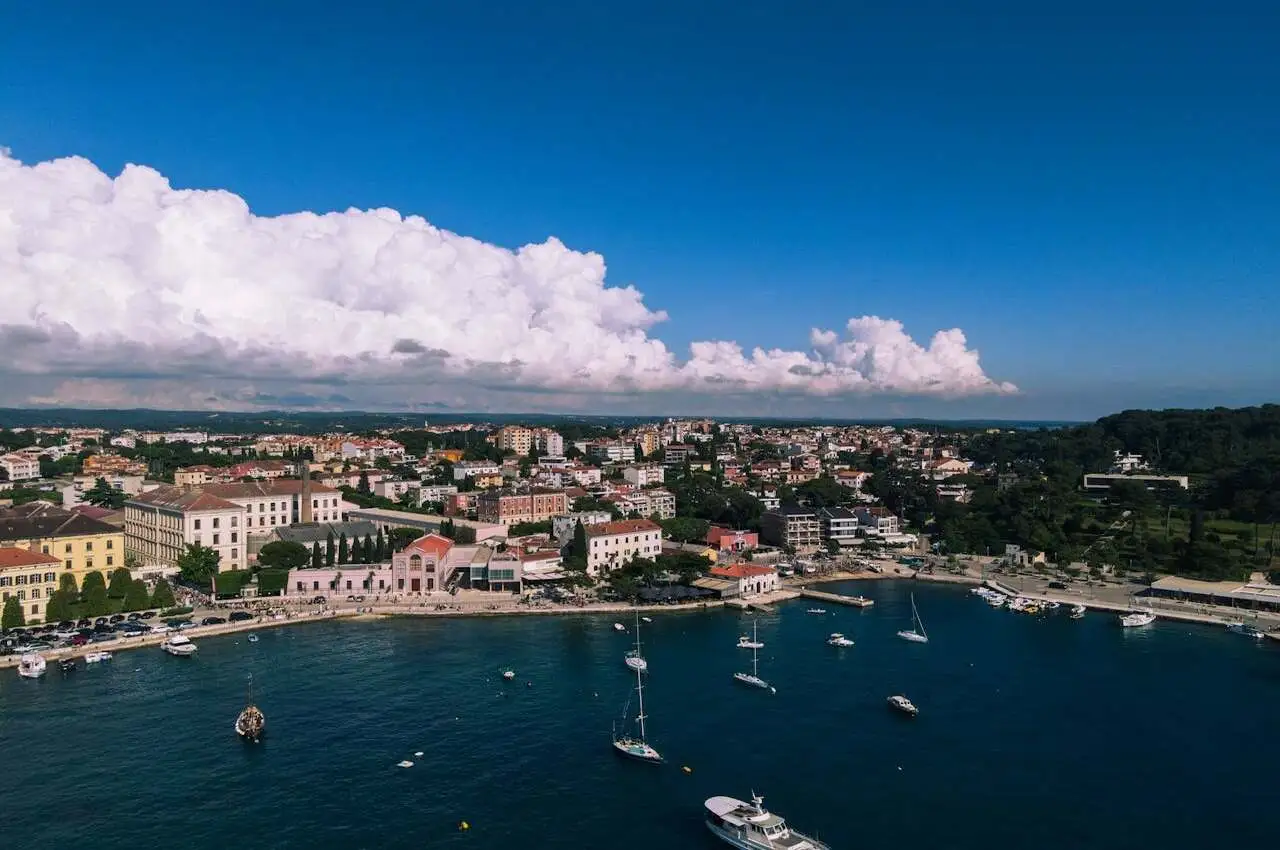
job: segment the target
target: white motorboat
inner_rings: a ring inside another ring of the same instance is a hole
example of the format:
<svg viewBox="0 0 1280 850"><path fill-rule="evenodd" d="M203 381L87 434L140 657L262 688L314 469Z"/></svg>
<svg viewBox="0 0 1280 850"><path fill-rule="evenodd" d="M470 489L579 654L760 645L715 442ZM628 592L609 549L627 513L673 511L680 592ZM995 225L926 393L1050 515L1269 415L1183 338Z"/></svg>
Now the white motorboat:
<svg viewBox="0 0 1280 850"><path fill-rule="evenodd" d="M108 651L96 651L87 653L84 657L86 664L104 662L112 659L113 657L112 653Z"/></svg>
<svg viewBox="0 0 1280 850"><path fill-rule="evenodd" d="M37 653L26 653L21 657L18 670L20 677L35 679L45 675L47 667L47 663L44 657Z"/></svg>
<svg viewBox="0 0 1280 850"><path fill-rule="evenodd" d="M744 635L739 638L736 646L741 649L757 649L764 648L764 643L754 640L750 637Z"/></svg>
<svg viewBox="0 0 1280 850"><path fill-rule="evenodd" d="M254 633L247 634L247 641L251 643L255 643L259 641L259 637Z"/></svg>
<svg viewBox="0 0 1280 850"><path fill-rule="evenodd" d="M705 822L711 832L726 843L741 850L829 850L828 846L817 839L791 829L783 818L765 810L762 797L753 793L750 804L728 796L713 796L705 801Z"/></svg>
<svg viewBox="0 0 1280 850"><path fill-rule="evenodd" d="M914 602L914 596L912 593L911 600L913 619L913 628L909 630L901 630L897 632L898 637L911 642L924 643L928 643L928 638Z"/></svg>
<svg viewBox="0 0 1280 850"><path fill-rule="evenodd" d="M1005 605L1008 599L1004 594L994 593L986 596L987 603L990 607L999 608Z"/></svg>
<svg viewBox="0 0 1280 850"><path fill-rule="evenodd" d="M1256 639L1262 639L1266 636L1265 632L1243 622L1229 623L1227 629L1234 633L1239 634Z"/></svg>
<svg viewBox="0 0 1280 850"><path fill-rule="evenodd" d="M1087 610L1083 604L1077 604L1072 607L1070 617L1073 619L1080 619L1084 617Z"/></svg>
<svg viewBox="0 0 1280 850"><path fill-rule="evenodd" d="M913 717L919 714L919 709L906 697L902 695L894 695L887 698L887 702L889 706L903 713Z"/></svg>
<svg viewBox="0 0 1280 850"><path fill-rule="evenodd" d="M624 661L627 667L640 673L646 673L648 669L647 661L643 656L640 638L640 631L639 618L637 614L635 626L636 643L634 648L626 653Z"/></svg>
<svg viewBox="0 0 1280 850"><path fill-rule="evenodd" d="M826 609L818 608L809 608L806 613L812 615L824 615L827 613Z"/></svg>
<svg viewBox="0 0 1280 850"><path fill-rule="evenodd" d="M767 689L776 693L776 689L771 686L758 675L758 648L752 647L752 673L734 672L734 679L744 684L762 689ZM752 642L761 646L764 645L758 641L757 626L753 620Z"/></svg>
<svg viewBox="0 0 1280 850"><path fill-rule="evenodd" d="M515 672L511 670L507 670L503 672L502 676L504 680L509 681L514 680L515 676Z"/></svg>
<svg viewBox="0 0 1280 850"><path fill-rule="evenodd" d="M653 621L651 617L645 616L640 618L643 622L648 623L652 623Z"/></svg>
<svg viewBox="0 0 1280 850"><path fill-rule="evenodd" d="M662 758L656 749L647 742L645 726L646 717L643 699L643 679L641 669L633 668L636 672L637 685L636 692L638 697L639 709L635 719L637 735L619 734L615 728L612 744L617 753L636 760L654 764L661 763Z"/></svg>
<svg viewBox="0 0 1280 850"><path fill-rule="evenodd" d="M188 657L194 654L197 650L196 645L183 635L176 634L166 639L160 646L165 652L178 657Z"/></svg>
<svg viewBox="0 0 1280 850"><path fill-rule="evenodd" d="M846 637L840 633L832 633L827 640L827 645L838 647L848 647L854 645L854 641Z"/></svg>
<svg viewBox="0 0 1280 850"><path fill-rule="evenodd" d="M623 624L616 622L613 625L614 630L620 632L625 632L626 628Z"/></svg>
<svg viewBox="0 0 1280 850"><path fill-rule="evenodd" d="M1121 626L1127 628L1144 627L1149 625L1155 621L1156 616L1153 612L1147 611L1135 611L1130 613L1120 616L1119 621Z"/></svg>

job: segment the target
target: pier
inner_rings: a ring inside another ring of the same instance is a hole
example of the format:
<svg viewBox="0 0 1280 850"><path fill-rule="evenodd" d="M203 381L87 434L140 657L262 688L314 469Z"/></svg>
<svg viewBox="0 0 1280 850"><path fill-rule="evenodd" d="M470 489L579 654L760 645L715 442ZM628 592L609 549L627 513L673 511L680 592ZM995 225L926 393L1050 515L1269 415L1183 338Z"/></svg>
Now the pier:
<svg viewBox="0 0 1280 850"><path fill-rule="evenodd" d="M750 597L741 597L724 600L724 605L742 610L754 610L762 612L769 612L773 611L772 604L796 598L805 592L786 589L780 589L771 592Z"/></svg>
<svg viewBox="0 0 1280 850"><path fill-rule="evenodd" d="M814 590L810 588L803 588L799 591L799 595L805 598L860 608L866 608L874 605L874 601L868 598L860 596L848 596L836 593Z"/></svg>

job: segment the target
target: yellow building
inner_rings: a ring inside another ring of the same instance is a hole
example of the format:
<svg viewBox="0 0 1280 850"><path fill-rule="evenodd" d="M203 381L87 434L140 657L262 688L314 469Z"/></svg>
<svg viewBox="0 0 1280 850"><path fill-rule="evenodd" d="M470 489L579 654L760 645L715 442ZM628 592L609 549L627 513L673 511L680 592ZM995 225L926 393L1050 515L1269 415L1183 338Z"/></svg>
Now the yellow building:
<svg viewBox="0 0 1280 850"><path fill-rule="evenodd" d="M26 625L42 620L46 601L57 588L59 561L55 557L11 546L0 546L0 606L11 597L16 597L21 607Z"/></svg>
<svg viewBox="0 0 1280 850"><path fill-rule="evenodd" d="M75 579L77 587L82 587L84 578L90 571L99 571L107 580L114 569L125 566L124 529L73 511L42 502L32 503L0 510L0 547L14 547L49 556L58 561L57 577L69 572Z"/></svg>
<svg viewBox="0 0 1280 850"><path fill-rule="evenodd" d="M637 435L636 443L640 448L643 457L647 457L657 451L661 446L659 435L655 430L644 430Z"/></svg>
<svg viewBox="0 0 1280 850"><path fill-rule="evenodd" d="M530 429L519 426L509 425L499 430L497 434L497 447L505 451L509 450L520 456L528 455L533 444L533 433Z"/></svg>

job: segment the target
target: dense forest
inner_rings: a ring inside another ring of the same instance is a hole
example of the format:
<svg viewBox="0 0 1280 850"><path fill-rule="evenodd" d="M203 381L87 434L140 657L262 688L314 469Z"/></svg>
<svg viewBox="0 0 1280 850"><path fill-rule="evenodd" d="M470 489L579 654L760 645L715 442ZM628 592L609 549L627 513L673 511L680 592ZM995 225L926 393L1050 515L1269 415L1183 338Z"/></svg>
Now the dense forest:
<svg viewBox="0 0 1280 850"><path fill-rule="evenodd" d="M1250 570L1272 568L1280 510L1280 404L1240 409L1125 411L1086 425L1067 428L975 434L968 440L964 453L988 474L969 478L975 494L968 505L940 502L933 494L887 471L873 485L908 516L938 533L944 545L958 552L999 552L1007 542L1048 552L1052 559L1175 573L1212 579L1244 578ZM1155 471L1190 476L1191 489L1171 488L1151 492L1139 483L1123 483L1098 503L1079 489L1084 473L1107 471L1115 451L1141 453Z"/></svg>

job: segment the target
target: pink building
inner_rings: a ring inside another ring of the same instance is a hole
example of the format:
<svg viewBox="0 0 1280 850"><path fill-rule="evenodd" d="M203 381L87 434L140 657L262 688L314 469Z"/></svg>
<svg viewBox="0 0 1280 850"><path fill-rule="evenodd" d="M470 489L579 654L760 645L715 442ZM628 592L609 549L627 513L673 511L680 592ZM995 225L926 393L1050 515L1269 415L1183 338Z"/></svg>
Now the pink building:
<svg viewBox="0 0 1280 850"><path fill-rule="evenodd" d="M720 552L739 552L753 550L759 547L758 533L749 531L735 530L712 526L706 536L706 544L717 547Z"/></svg>

